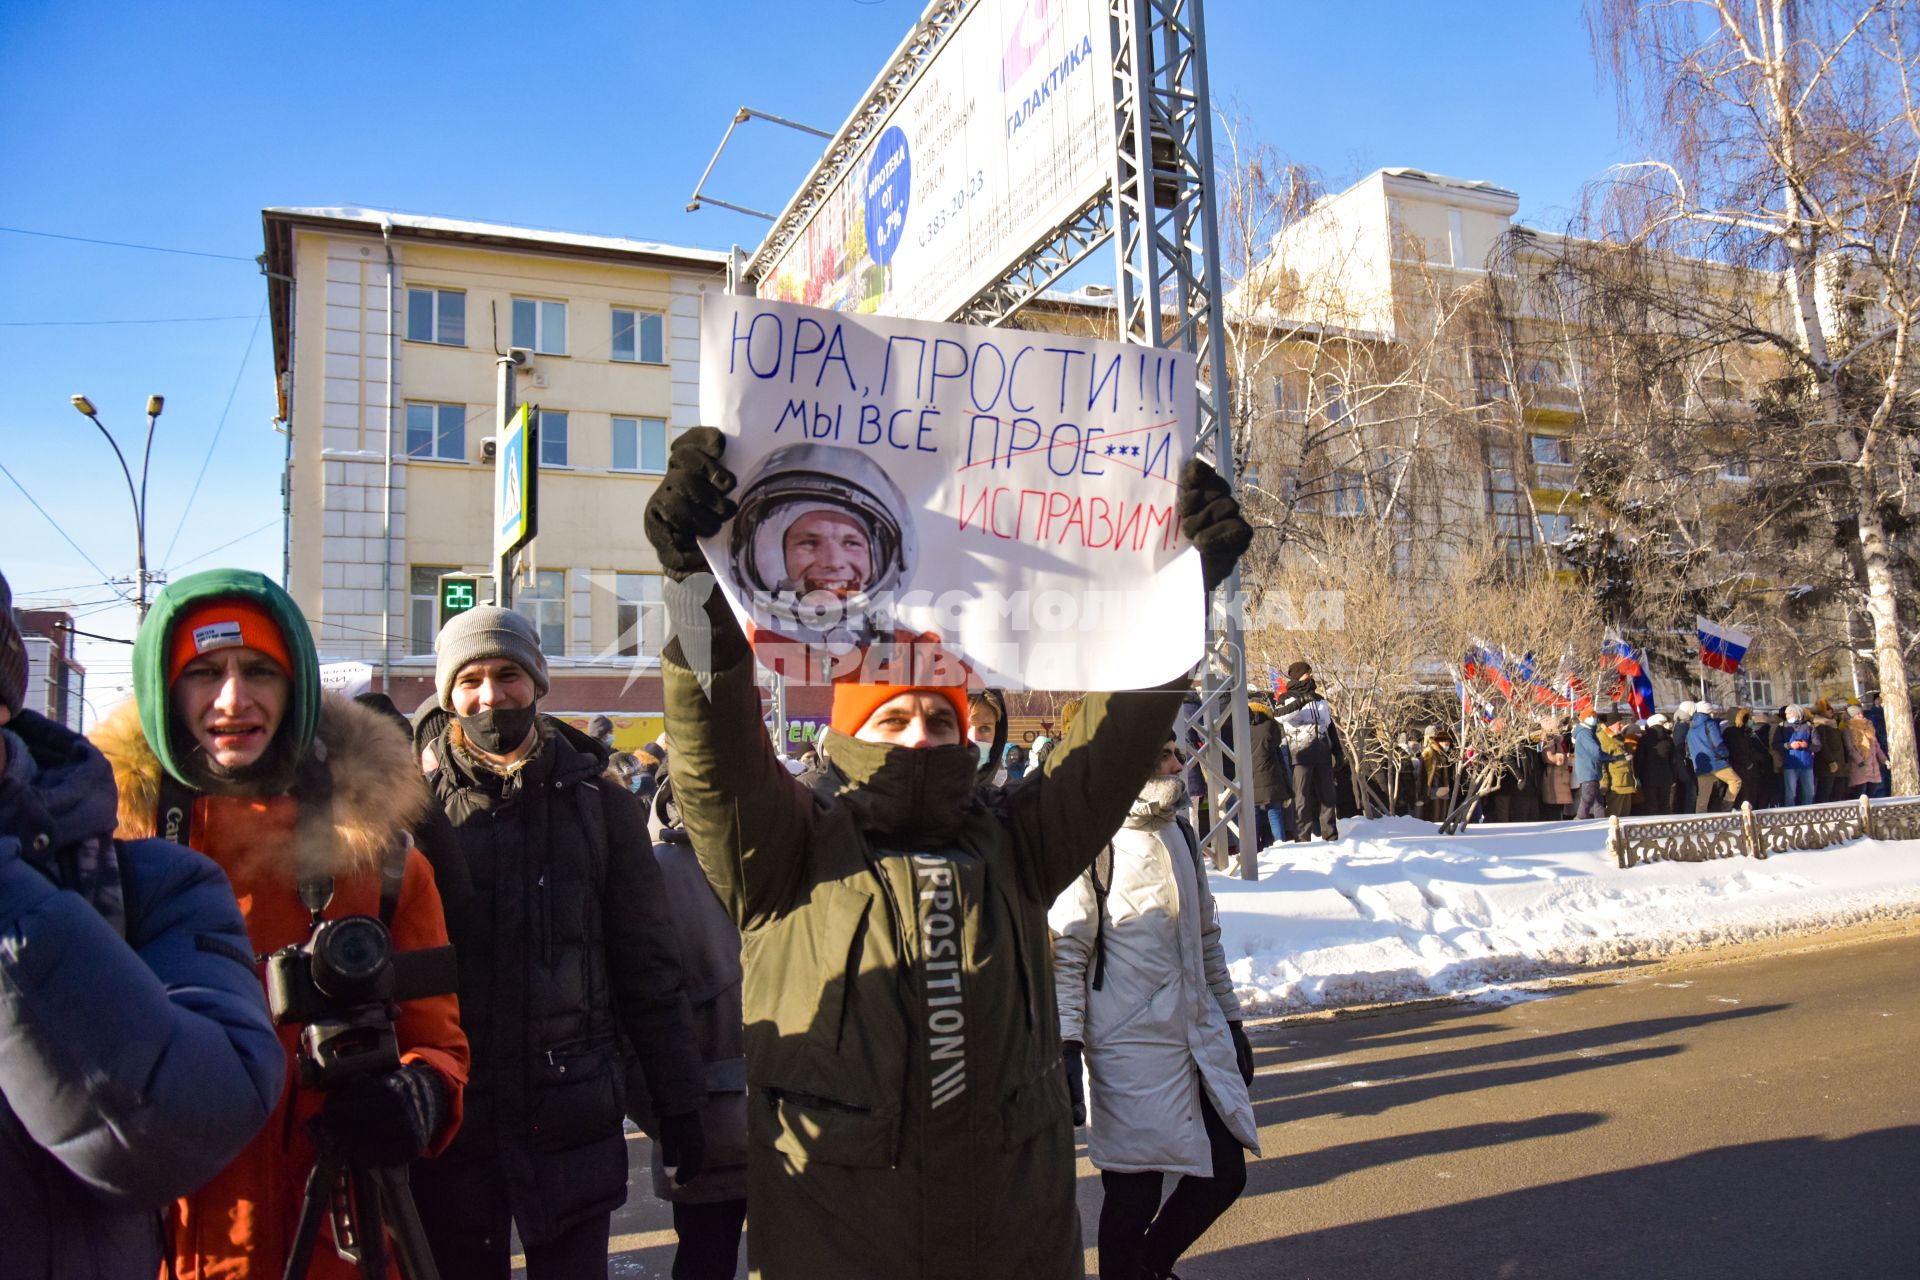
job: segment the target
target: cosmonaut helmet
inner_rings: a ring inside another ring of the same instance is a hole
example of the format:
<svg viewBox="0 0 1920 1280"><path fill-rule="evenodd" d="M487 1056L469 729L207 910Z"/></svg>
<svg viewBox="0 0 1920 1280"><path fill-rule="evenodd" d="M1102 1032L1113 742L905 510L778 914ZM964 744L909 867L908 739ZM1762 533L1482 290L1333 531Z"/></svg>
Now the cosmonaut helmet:
<svg viewBox="0 0 1920 1280"><path fill-rule="evenodd" d="M785 446L770 454L743 487L732 526L729 553L736 580L748 595L748 608L759 624L811 643L868 643L893 627L883 602L902 587L916 560L916 540L905 497L890 477L864 452L843 446L804 443ZM822 610L802 605L803 586L786 575L785 539L790 527L803 516L824 508L855 520L868 534L870 578L833 607Z"/></svg>

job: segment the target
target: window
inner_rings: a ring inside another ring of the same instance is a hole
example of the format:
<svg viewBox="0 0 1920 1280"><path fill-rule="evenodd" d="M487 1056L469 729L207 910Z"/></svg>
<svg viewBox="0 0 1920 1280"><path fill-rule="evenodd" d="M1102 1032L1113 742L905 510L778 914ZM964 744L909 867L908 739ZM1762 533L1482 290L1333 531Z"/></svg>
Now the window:
<svg viewBox="0 0 1920 1280"><path fill-rule="evenodd" d="M611 358L616 361L664 364L664 317L661 313L618 308L612 309L612 339Z"/></svg>
<svg viewBox="0 0 1920 1280"><path fill-rule="evenodd" d="M412 655L432 654L437 633L437 606L438 580L442 574L456 572L455 566L415 566L411 567L409 585L409 620L408 653Z"/></svg>
<svg viewBox="0 0 1920 1280"><path fill-rule="evenodd" d="M661 594L661 576L656 574L616 573L615 578L616 597L617 649L621 656L658 657L665 639L665 612Z"/></svg>
<svg viewBox="0 0 1920 1280"><path fill-rule="evenodd" d="M1322 381L1320 386L1321 408L1325 421L1331 426L1345 426L1351 424L1352 416L1347 403L1345 387L1338 379L1329 378Z"/></svg>
<svg viewBox="0 0 1920 1280"><path fill-rule="evenodd" d="M1449 208L1447 212L1448 216L1448 230L1449 258L1451 265L1457 268L1464 268L1469 265L1466 258L1463 211L1456 208Z"/></svg>
<svg viewBox="0 0 1920 1280"><path fill-rule="evenodd" d="M1572 441L1565 437L1533 435L1530 439L1533 460L1539 466L1545 467L1558 466L1569 466L1573 464Z"/></svg>
<svg viewBox="0 0 1920 1280"><path fill-rule="evenodd" d="M668 442L667 424L665 419L613 417L612 422L612 466L614 470L665 473Z"/></svg>
<svg viewBox="0 0 1920 1280"><path fill-rule="evenodd" d="M1570 537L1572 530L1572 515L1564 513L1547 513L1539 516L1539 522L1543 540L1550 545L1560 545Z"/></svg>
<svg viewBox="0 0 1920 1280"><path fill-rule="evenodd" d="M529 619L538 628L542 653L559 656L564 655L566 642L566 572L562 569L539 569L516 590L513 609Z"/></svg>
<svg viewBox="0 0 1920 1280"><path fill-rule="evenodd" d="M512 346L528 349L538 354L567 355L567 311L565 302L518 298L512 299Z"/></svg>
<svg viewBox="0 0 1920 1280"><path fill-rule="evenodd" d="M1770 708L1776 706L1773 682L1769 677L1755 674L1742 670L1736 677L1737 694L1741 703L1746 706L1758 708Z"/></svg>
<svg viewBox="0 0 1920 1280"><path fill-rule="evenodd" d="M465 346L465 296L463 292L425 288L408 288L407 293L407 339L415 341L460 346Z"/></svg>
<svg viewBox="0 0 1920 1280"><path fill-rule="evenodd" d="M408 402L406 406L406 450L409 457L465 461L465 405Z"/></svg>
<svg viewBox="0 0 1920 1280"><path fill-rule="evenodd" d="M1365 477L1358 471L1335 471L1331 478L1331 511L1334 516L1363 516L1366 511Z"/></svg>
<svg viewBox="0 0 1920 1280"><path fill-rule="evenodd" d="M540 410L538 423L539 461L542 467L568 467L569 445L569 429L568 414L563 411Z"/></svg>
<svg viewBox="0 0 1920 1280"><path fill-rule="evenodd" d="M1274 411L1286 421L1304 421L1307 405L1306 379L1303 374L1289 373L1274 379L1272 389Z"/></svg>

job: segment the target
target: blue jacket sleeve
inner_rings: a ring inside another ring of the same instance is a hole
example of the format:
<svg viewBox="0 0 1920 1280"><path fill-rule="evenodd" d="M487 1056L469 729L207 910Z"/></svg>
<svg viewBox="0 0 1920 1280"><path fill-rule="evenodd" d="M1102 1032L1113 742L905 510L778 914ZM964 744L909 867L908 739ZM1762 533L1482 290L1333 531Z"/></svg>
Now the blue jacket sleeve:
<svg viewBox="0 0 1920 1280"><path fill-rule="evenodd" d="M0 844L0 1090L32 1139L106 1199L129 1207L157 1208L205 1183L239 1152L266 1121L282 1087L287 1058L269 1021L244 922L223 873L201 855L158 841L137 841L121 849L128 890L136 904L134 937L124 941L84 898L56 886Z"/></svg>

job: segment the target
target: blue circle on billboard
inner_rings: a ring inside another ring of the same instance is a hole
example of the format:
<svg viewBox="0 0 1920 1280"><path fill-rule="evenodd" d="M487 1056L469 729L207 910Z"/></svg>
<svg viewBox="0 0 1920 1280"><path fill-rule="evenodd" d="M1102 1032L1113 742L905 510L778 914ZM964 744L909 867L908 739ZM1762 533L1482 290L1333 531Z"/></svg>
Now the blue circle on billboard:
<svg viewBox="0 0 1920 1280"><path fill-rule="evenodd" d="M880 136L871 152L864 193L865 227L869 255L874 262L883 266L889 263L903 236L911 188L911 166L907 138L899 126L890 126Z"/></svg>

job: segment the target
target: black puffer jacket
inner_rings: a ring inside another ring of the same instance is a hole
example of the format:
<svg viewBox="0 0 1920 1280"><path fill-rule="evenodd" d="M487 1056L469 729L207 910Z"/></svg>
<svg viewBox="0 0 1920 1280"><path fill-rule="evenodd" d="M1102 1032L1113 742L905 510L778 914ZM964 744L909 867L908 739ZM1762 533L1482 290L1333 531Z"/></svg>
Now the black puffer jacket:
<svg viewBox="0 0 1920 1280"><path fill-rule="evenodd" d="M606 749L562 722L542 716L540 750L508 779L478 766L453 746L457 728L450 726L431 747L428 786L452 825L454 846L472 882L471 912L448 914L459 959L461 1018L474 1051L465 1125L448 1153L415 1173L429 1179L469 1161L499 1161L522 1238L540 1242L589 1216L624 1203L627 1181L621 1036L629 1040L659 1115L696 1111L705 1101L703 1067L697 1051L667 899L641 810L626 791L603 777Z"/></svg>

